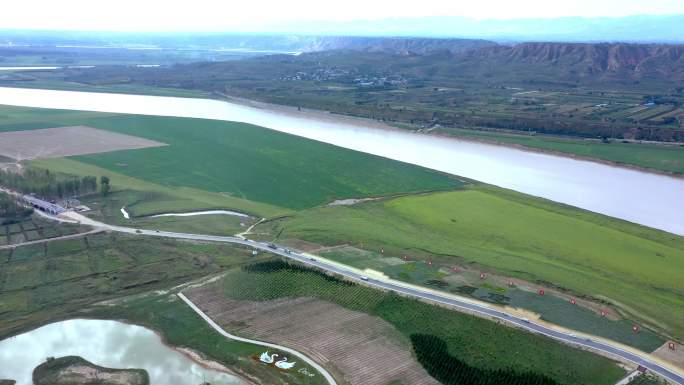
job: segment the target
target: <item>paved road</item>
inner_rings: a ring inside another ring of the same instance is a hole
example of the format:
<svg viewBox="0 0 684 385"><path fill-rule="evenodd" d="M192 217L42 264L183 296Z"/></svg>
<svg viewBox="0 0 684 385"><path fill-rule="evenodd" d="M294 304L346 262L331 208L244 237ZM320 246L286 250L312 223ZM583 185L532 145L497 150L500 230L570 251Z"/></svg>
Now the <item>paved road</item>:
<svg viewBox="0 0 684 385"><path fill-rule="evenodd" d="M636 354L605 342L578 336L571 333L562 332L531 321L482 304L459 299L414 287L410 287L389 281L370 279L355 271L292 251L275 245L272 247L268 244L231 236L219 236L148 230L138 230L131 228L108 225L91 220L79 215L83 223L101 227L114 231L136 234L182 239L221 242L245 245L256 249L263 250L355 280L360 281L372 286L396 292L401 294L426 300L446 305L458 310L465 310L494 318L530 331L570 344L612 354L626 360L642 366L680 385L684 385L684 375L676 372L653 361L645 354Z"/></svg>

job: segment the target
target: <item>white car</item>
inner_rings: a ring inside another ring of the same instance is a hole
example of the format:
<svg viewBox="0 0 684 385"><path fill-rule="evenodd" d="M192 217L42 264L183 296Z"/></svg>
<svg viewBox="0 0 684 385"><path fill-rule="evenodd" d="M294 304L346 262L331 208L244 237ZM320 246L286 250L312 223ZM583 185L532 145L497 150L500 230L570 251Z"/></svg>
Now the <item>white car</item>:
<svg viewBox="0 0 684 385"><path fill-rule="evenodd" d="M364 281L368 281L369 279L369 277L365 276L361 276L360 279Z"/></svg>

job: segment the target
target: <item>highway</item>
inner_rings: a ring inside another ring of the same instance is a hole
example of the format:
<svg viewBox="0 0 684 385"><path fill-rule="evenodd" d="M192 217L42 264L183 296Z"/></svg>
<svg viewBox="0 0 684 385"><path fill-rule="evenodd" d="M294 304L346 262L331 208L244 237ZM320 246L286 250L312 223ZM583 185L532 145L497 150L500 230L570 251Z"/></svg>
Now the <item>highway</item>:
<svg viewBox="0 0 684 385"><path fill-rule="evenodd" d="M110 225L95 221L79 214L70 212L70 217L82 223L114 231L135 234L180 239L220 242L244 245L256 249L279 255L372 286L405 295L448 306L456 310L463 310L503 321L508 324L573 345L611 354L641 366L664 377L677 384L684 385L684 375L653 361L646 354L642 355L622 349L607 342L578 336L568 332L562 332L486 305L472 301L463 300L447 295L441 295L428 289L422 289L387 280L379 280L366 277L356 271L309 256L275 245L271 248L268 243L254 241L233 236L220 236L137 229Z"/></svg>

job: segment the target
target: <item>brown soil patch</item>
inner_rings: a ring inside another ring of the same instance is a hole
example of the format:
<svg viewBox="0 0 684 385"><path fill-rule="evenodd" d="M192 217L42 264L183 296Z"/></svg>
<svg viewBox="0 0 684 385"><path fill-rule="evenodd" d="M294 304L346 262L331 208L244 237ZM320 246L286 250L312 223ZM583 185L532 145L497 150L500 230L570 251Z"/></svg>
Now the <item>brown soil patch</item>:
<svg viewBox="0 0 684 385"><path fill-rule="evenodd" d="M684 370L684 345L675 342L675 350L671 350L668 346L669 341L657 349L651 354Z"/></svg>
<svg viewBox="0 0 684 385"><path fill-rule="evenodd" d="M337 373L341 373L350 385L385 385L393 381L414 385L435 385L440 384L427 373L411 354L409 342L388 323L380 318L346 309L338 305L312 298L287 298L261 302L226 299L214 284L188 290L185 294L213 319L228 330L239 335L280 344L298 350Z"/></svg>
<svg viewBox="0 0 684 385"><path fill-rule="evenodd" d="M50 158L99 153L121 150L164 146L164 143L154 141L134 136L116 133L85 126L71 126L52 128L20 131L0 132L0 155L18 160L22 160L42 158Z"/></svg>

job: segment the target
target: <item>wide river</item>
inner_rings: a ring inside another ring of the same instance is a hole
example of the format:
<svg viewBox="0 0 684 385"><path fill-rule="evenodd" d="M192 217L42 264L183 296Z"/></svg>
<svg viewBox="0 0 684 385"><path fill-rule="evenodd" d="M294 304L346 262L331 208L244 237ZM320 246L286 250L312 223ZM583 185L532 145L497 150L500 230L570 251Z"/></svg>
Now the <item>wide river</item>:
<svg viewBox="0 0 684 385"><path fill-rule="evenodd" d="M676 178L592 162L498 146L380 127L376 124L359 119L336 119L332 116L280 109L260 108L216 100L136 95L11 88L0 88L0 104L63 109L200 118L245 122L292 134L477 180L674 233L684 236L684 179Z"/></svg>
<svg viewBox="0 0 684 385"><path fill-rule="evenodd" d="M110 368L124 369L133 368L145 369L150 377L150 385L200 385L204 380L214 385L245 385L242 380L232 375L220 371L204 368L177 351L163 344L160 337L152 331L143 327L122 323L118 321L75 319L50 324L14 337L0 341L0 379L14 379L18 385L31 385L33 369L42 363L49 357L79 356L97 365Z"/></svg>

